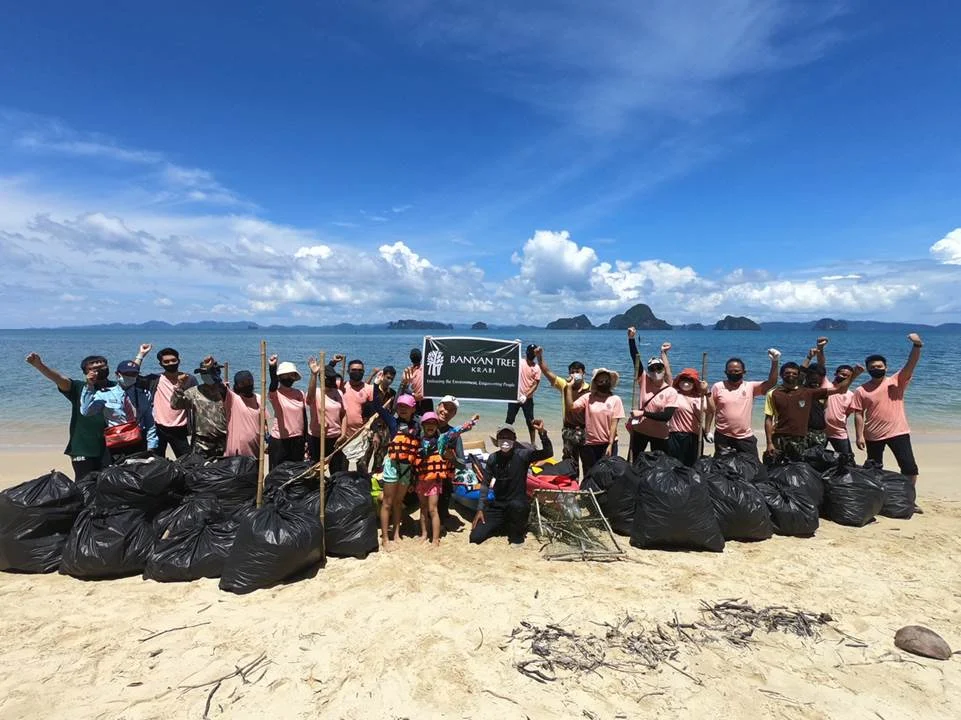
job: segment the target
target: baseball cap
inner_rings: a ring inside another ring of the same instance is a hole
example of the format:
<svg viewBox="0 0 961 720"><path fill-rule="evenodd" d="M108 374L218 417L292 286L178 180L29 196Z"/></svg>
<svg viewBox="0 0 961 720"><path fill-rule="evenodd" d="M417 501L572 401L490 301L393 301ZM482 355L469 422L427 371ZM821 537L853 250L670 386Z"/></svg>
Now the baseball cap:
<svg viewBox="0 0 961 720"><path fill-rule="evenodd" d="M455 407L459 409L459 401L455 396L451 395L444 395L439 401L440 404L447 403L452 403Z"/></svg>
<svg viewBox="0 0 961 720"><path fill-rule="evenodd" d="M516 431L511 425L503 424L498 427L496 432L494 436L495 438L499 437L503 434L508 434L516 439Z"/></svg>
<svg viewBox="0 0 961 720"><path fill-rule="evenodd" d="M118 364L116 371L118 374L127 375L127 374L136 375L140 375L140 366L133 362L128 360L129 361L124 361Z"/></svg>
<svg viewBox="0 0 961 720"><path fill-rule="evenodd" d="M431 422L439 424L439 419L436 413L428 411L421 418L421 425Z"/></svg>
<svg viewBox="0 0 961 720"><path fill-rule="evenodd" d="M396 401L396 405L399 406L403 405L412 408L416 406L416 402L414 397L408 394L405 394L398 397Z"/></svg>
<svg viewBox="0 0 961 720"><path fill-rule="evenodd" d="M649 359L647 363L647 367L649 368L654 365L659 365L663 366L664 365L663 361L660 356L654 356Z"/></svg>

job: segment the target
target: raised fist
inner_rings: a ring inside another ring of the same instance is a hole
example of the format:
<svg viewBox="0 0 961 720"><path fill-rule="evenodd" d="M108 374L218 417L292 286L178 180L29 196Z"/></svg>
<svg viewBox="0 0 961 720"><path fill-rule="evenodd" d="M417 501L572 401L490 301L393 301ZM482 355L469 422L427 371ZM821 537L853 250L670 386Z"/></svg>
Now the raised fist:
<svg viewBox="0 0 961 720"><path fill-rule="evenodd" d="M308 357L307 364L312 374L315 375L319 374L321 368L317 360L313 357Z"/></svg>
<svg viewBox="0 0 961 720"><path fill-rule="evenodd" d="M775 348L768 349L768 355L771 360L775 361L779 360L781 356L781 351Z"/></svg>
<svg viewBox="0 0 961 720"><path fill-rule="evenodd" d="M545 427L542 419L536 419L532 421L532 426L535 431L539 433L544 432Z"/></svg>
<svg viewBox="0 0 961 720"><path fill-rule="evenodd" d="M823 349L829 342L828 338L824 336L821 336L817 338L816 344L818 349Z"/></svg>
<svg viewBox="0 0 961 720"><path fill-rule="evenodd" d="M663 353L667 353L671 350L672 346L673 345L669 342L664 342L661 346L661 352Z"/></svg>
<svg viewBox="0 0 961 720"><path fill-rule="evenodd" d="M274 367L276 367L278 363L278 357L275 353L269 357L268 362L269 366Z"/></svg>
<svg viewBox="0 0 961 720"><path fill-rule="evenodd" d="M141 356L147 355L152 349L152 345L148 343L144 343L140 345L139 352Z"/></svg>
<svg viewBox="0 0 961 720"><path fill-rule="evenodd" d="M909 341L916 345L923 345L922 341L920 337L917 333L912 333L907 336Z"/></svg>
<svg viewBox="0 0 961 720"><path fill-rule="evenodd" d="M25 359L27 363L34 367L39 367L42 363L41 357L38 353L34 352L30 352Z"/></svg>
<svg viewBox="0 0 961 720"><path fill-rule="evenodd" d="M632 326L627 329L627 335L629 339L635 339L637 335L637 333L636 328Z"/></svg>

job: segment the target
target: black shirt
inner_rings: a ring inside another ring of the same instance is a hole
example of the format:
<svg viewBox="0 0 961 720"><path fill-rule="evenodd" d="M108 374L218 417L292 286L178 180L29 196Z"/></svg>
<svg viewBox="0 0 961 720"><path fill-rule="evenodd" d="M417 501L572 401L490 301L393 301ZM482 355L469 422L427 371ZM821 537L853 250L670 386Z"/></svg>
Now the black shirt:
<svg viewBox="0 0 961 720"><path fill-rule="evenodd" d="M499 451L491 454L487 459L485 478L483 479L478 510L482 510L488 494L489 483L494 481L494 501L501 503L527 503L527 476L532 463L551 458L554 454L551 442L546 433L541 435L542 450L528 449L516 445L511 453L506 457Z"/></svg>

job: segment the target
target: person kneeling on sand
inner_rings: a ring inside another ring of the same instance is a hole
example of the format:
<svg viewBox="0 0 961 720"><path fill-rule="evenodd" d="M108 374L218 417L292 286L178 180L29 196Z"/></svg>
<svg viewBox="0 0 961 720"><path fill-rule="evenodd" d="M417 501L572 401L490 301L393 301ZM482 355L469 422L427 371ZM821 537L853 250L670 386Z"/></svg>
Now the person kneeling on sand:
<svg viewBox="0 0 961 720"><path fill-rule="evenodd" d="M432 412L427 412L421 418L422 439L415 469L420 510L421 540L428 542L428 516L430 521L432 545L438 546L440 538L440 518L438 503L445 484L453 481L455 464L444 456L452 444L456 442L459 436L474 427L480 416L476 414L466 423L439 433L440 423L438 416Z"/></svg>
<svg viewBox="0 0 961 720"><path fill-rule="evenodd" d="M542 450L524 448L516 446L516 433L510 425L504 425L498 430L496 436L498 450L488 458L480 492L477 511L473 521L469 543L479 544L506 528L509 544L513 547L518 547L525 542L530 506L527 496L527 477L532 463L551 458L553 454L553 447L542 420L538 419L531 423L541 440ZM492 485L495 497L488 507L486 503Z"/></svg>

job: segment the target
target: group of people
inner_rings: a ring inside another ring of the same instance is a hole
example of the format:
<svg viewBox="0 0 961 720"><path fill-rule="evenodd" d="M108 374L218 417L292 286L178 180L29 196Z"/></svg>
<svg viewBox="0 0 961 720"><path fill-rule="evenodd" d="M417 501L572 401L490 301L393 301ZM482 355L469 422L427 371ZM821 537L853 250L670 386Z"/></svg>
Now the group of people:
<svg viewBox="0 0 961 720"><path fill-rule="evenodd" d="M465 455L462 437L479 420L476 415L462 425L451 425L461 403L450 394L434 401L424 396L420 349L413 349L395 392L396 368L389 366L367 373L363 361L336 355L324 366L309 357L307 392L295 387L303 378L294 363L269 357L268 414L250 371L241 370L225 383L223 366L207 355L192 374L181 372L180 354L169 346L155 353L162 372L143 374L141 365L153 346L143 343L133 359L120 362L111 381L108 360L95 354L81 360L82 381L48 367L36 352L25 360L55 384L72 406L67 448L77 478L134 454L149 452L164 457L169 447L176 458L193 452L207 459L240 454L258 458L264 430L271 470L283 462L327 459L330 473L349 468L342 447L364 429L372 440L364 455L354 460L358 468L380 473L383 490L380 521L383 544L389 549L399 538L402 509L408 491L416 493L420 504L421 538L436 545L448 520L453 487L459 482L480 486L480 500L469 538L478 543L505 529L512 544L524 542L528 512L526 482L530 464L553 457L553 446L542 421L534 418L534 396L543 377L562 395L562 459L572 461L578 475L586 475L601 458L618 454L618 426L623 419L629 435L629 459L651 450L664 452L691 466L702 452L702 441L713 444L716 452L759 452L752 424L753 399L765 395L765 456L796 458L808 448L830 445L839 453L852 454L846 419L854 414L857 446L880 465L885 446L891 449L902 473L916 481L917 474L904 407L904 394L920 356L921 338L911 333L912 350L903 369L889 377L884 356L867 356L865 366L872 379L851 392L850 385L866 368L839 364L831 382L827 378L825 351L829 339L821 337L802 363L780 363L780 351L769 349L770 370L765 381L746 381L744 360L732 357L725 365L725 379L709 387L692 367L673 375L668 342L642 366L635 329L628 329L628 347L635 374L630 413L615 391L620 380L618 372L600 366L588 377L585 363L572 360L564 378L551 370L542 348L530 344L521 365L518 402L508 404L506 423L495 432L496 449L482 467ZM518 441L513 425L520 411L524 414L531 445Z"/></svg>

